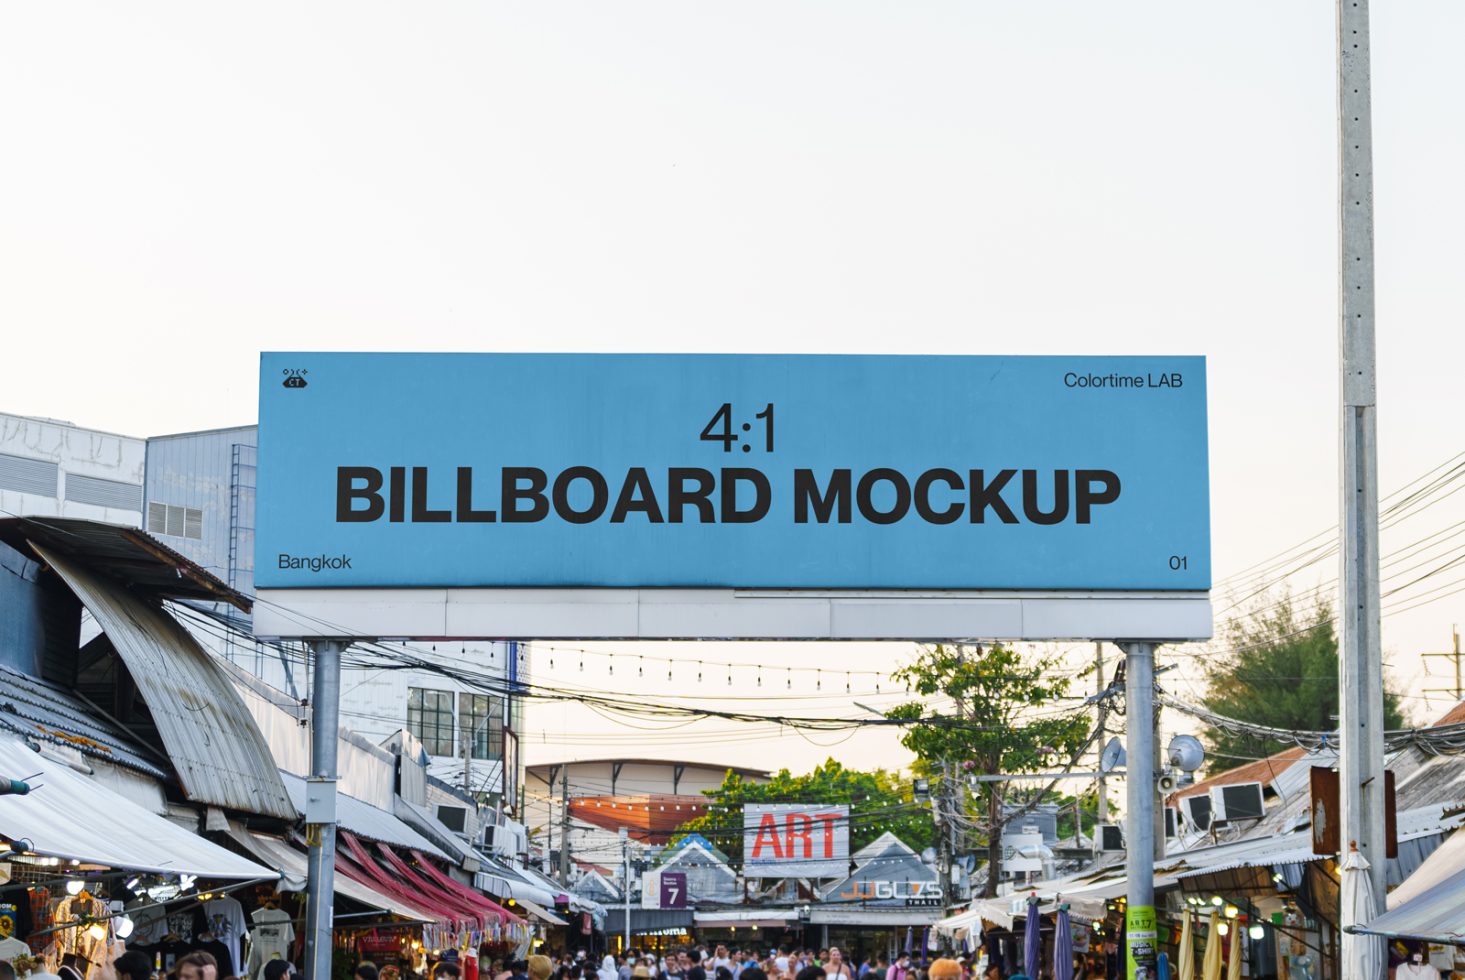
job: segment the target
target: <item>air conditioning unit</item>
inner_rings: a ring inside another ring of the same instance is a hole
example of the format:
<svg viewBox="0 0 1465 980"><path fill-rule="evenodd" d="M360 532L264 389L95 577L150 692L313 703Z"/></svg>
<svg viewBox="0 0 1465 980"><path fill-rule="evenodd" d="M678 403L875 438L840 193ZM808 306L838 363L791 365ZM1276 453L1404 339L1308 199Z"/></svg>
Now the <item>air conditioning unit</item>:
<svg viewBox="0 0 1465 980"><path fill-rule="evenodd" d="M1096 841L1099 852L1121 852L1125 850L1122 829L1118 824L1102 824L1097 827Z"/></svg>
<svg viewBox="0 0 1465 980"><path fill-rule="evenodd" d="M1210 796L1201 794L1184 797L1179 801L1182 815L1187 825L1194 831L1202 833L1210 831L1212 820L1212 802Z"/></svg>
<svg viewBox="0 0 1465 980"><path fill-rule="evenodd" d="M527 852L527 834L522 824L510 823L498 825L487 825L483 827L481 837L482 846L490 855L512 859Z"/></svg>
<svg viewBox="0 0 1465 980"><path fill-rule="evenodd" d="M1261 782L1248 782L1214 787L1209 792L1213 823L1227 823L1240 820L1258 820L1266 815Z"/></svg>
<svg viewBox="0 0 1465 980"><path fill-rule="evenodd" d="M1164 824L1165 828L1164 832L1166 840L1175 838L1178 833L1178 813L1175 807L1164 807Z"/></svg>

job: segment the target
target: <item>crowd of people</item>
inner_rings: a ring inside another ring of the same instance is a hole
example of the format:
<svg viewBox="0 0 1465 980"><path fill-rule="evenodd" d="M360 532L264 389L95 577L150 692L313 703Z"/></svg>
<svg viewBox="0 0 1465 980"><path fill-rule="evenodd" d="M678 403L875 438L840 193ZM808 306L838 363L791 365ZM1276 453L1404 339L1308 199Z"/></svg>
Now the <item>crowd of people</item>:
<svg viewBox="0 0 1465 980"><path fill-rule="evenodd" d="M1030 980L1023 973L1008 973L979 959L960 956L939 958L928 962L918 962L907 952L893 958L877 952L853 960L837 947L823 949L782 947L765 950L721 946L698 946L657 954L631 949L624 955L607 955L598 961L582 953L529 957L522 975L508 969L491 980ZM1075 964L1075 980L1104 977L1103 970L1078 957Z"/></svg>
<svg viewBox="0 0 1465 980"><path fill-rule="evenodd" d="M427 980L1030 980L1023 973L1005 973L998 967L962 956L917 963L908 952L892 958L880 952L851 961L838 946L825 949L779 947L771 950L697 946L658 954L630 949L626 955L606 955L598 960L582 952L530 956L526 959L486 959L476 971L465 971L454 949L429 966ZM91 980L239 980L221 975L216 961L206 952L193 952L179 960L166 977L157 976L152 958L137 952L123 952L92 976ZM404 980L399 968L362 962L353 970L353 980ZM297 973L290 962L278 958L263 965L262 980L291 980ZM1075 962L1074 980L1105 980L1103 967L1078 957ZM31 972L28 980L83 980L83 973L65 964L58 974ZM17 975L10 962L0 959L0 980L16 980Z"/></svg>

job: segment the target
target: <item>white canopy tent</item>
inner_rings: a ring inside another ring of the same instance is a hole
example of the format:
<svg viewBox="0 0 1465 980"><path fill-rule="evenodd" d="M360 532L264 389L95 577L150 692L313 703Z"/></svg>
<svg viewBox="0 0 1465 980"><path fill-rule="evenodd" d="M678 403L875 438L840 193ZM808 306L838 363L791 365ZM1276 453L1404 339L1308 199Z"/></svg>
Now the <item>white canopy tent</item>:
<svg viewBox="0 0 1465 980"><path fill-rule="evenodd" d="M278 879L278 873L202 838L114 792L63 763L45 757L16 738L0 737L0 779L24 779L33 787L27 795L0 795L0 833L12 841L28 840L28 852L122 869L169 874L187 874L216 879Z"/></svg>

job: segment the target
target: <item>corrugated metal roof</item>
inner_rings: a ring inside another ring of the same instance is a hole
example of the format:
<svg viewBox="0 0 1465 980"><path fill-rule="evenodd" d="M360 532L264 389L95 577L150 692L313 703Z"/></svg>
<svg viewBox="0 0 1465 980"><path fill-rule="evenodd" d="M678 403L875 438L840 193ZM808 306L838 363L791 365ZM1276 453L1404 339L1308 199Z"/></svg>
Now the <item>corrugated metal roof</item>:
<svg viewBox="0 0 1465 980"><path fill-rule="evenodd" d="M404 822L435 843L443 850L452 855L453 862L462 865L469 861L474 862L473 869L477 868L478 856L465 839L450 829L425 808L397 796L393 802L395 815Z"/></svg>
<svg viewBox="0 0 1465 980"><path fill-rule="evenodd" d="M378 842L419 850L452 863L456 861L393 814L344 793L337 792L337 819L339 826L363 838ZM304 812L307 787L305 779L288 773L279 773L290 796L299 811Z"/></svg>
<svg viewBox="0 0 1465 980"><path fill-rule="evenodd" d="M158 605L132 593L112 579L98 575L48 549L35 546L44 561L57 571L96 619L128 669L148 707L187 798L227 809L294 820L298 817L268 748L238 692L193 637Z"/></svg>
<svg viewBox="0 0 1465 980"><path fill-rule="evenodd" d="M0 518L0 540L24 554L38 555L43 547L52 554L73 559L89 568L134 587L160 596L225 602L246 613L252 609L252 601L195 563L139 529L83 519L51 517Z"/></svg>
<svg viewBox="0 0 1465 980"><path fill-rule="evenodd" d="M1216 774L1174 792L1166 801L1172 804L1180 799L1207 793L1213 787L1250 782L1272 783L1283 773L1302 761L1307 754L1307 750L1300 747L1293 747L1266 758L1245 764Z"/></svg>
<svg viewBox="0 0 1465 980"><path fill-rule="evenodd" d="M0 726L21 735L73 748L88 756L132 769L159 780L169 779L168 773L156 763L151 750L137 742L119 725L100 715L96 707L53 683L0 666Z"/></svg>

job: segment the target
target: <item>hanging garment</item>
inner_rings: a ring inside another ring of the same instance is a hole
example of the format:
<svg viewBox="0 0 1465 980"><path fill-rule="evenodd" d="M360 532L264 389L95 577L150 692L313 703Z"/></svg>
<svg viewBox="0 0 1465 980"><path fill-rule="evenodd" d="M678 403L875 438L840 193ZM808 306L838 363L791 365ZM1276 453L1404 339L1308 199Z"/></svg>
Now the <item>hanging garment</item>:
<svg viewBox="0 0 1465 980"><path fill-rule="evenodd" d="M231 896L223 896L204 902L202 909L206 924L206 930L228 949L230 962L236 967L242 964L242 941L248 926L241 903ZM220 963L220 976L233 976L233 969L225 970L222 959Z"/></svg>
<svg viewBox="0 0 1465 980"><path fill-rule="evenodd" d="M58 929L56 935L62 954L74 954L94 965L101 962L108 938L97 939L92 936L87 924ZM85 923L97 918L107 923L110 935L110 922L109 911L105 904L83 891L75 896L64 899L57 905L53 922L60 925L80 919Z"/></svg>
<svg viewBox="0 0 1465 980"><path fill-rule="evenodd" d="M246 971L253 980L261 980L264 966L273 959L289 959L289 945L294 941L293 925L289 914L279 909L261 908L256 910L249 916L254 925L250 933L250 948Z"/></svg>

